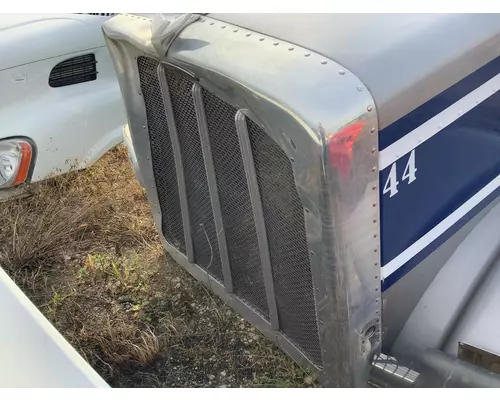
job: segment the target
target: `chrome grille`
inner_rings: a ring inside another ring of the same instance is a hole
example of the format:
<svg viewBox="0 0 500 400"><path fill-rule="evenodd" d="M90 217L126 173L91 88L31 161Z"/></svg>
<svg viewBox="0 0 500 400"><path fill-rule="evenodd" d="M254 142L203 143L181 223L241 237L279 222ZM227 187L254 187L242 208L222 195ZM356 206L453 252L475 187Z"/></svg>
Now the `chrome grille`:
<svg viewBox="0 0 500 400"><path fill-rule="evenodd" d="M166 240L186 255L186 237L192 239L194 263L211 274L220 282L232 282L230 291L240 300L276 328L316 366L322 365L315 301L304 220L304 209L296 189L291 161L277 143L259 126L249 118L245 118L254 166L249 168L242 154L240 131L235 121L238 110L208 90L201 88L201 101L207 128L205 143L209 140L210 156L214 166L209 168L206 159L206 148L202 146L199 113L194 101L193 88L200 86L173 66L163 66L172 109L172 121L166 114L162 98L162 89L157 70L158 62L141 56L138 62L142 90L146 106L153 167L162 216L162 229ZM190 230L183 230L180 205L173 150L167 120L176 129L181 155ZM266 235L256 226L255 189L250 194L248 174L254 167ZM222 231L215 228L213 190L218 194L219 219L223 227L224 247L221 243ZM263 254L261 245L267 235L271 273L263 273ZM276 322L270 310L275 299L278 313ZM221 259L228 260L229 268L222 267ZM207 180L207 169L215 176Z"/></svg>

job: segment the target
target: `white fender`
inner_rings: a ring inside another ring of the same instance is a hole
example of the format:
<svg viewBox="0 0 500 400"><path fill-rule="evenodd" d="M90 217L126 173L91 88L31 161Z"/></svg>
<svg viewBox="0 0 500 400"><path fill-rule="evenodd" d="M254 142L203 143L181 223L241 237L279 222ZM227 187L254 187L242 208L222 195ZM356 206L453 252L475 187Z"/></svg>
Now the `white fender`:
<svg viewBox="0 0 500 400"><path fill-rule="evenodd" d="M104 388L109 387L106 383L63 337L23 293L0 267L0 324L0 387L33 388Z"/></svg>

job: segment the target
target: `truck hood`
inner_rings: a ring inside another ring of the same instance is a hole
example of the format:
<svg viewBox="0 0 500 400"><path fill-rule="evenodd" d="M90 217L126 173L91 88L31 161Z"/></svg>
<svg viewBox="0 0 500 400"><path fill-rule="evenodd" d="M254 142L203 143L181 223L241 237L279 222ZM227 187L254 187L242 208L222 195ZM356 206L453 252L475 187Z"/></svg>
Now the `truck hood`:
<svg viewBox="0 0 500 400"><path fill-rule="evenodd" d="M385 127L410 110L418 106L462 78L462 70L472 71L498 56L500 15L496 14L296 14L241 14L208 14L213 18L302 46L330 58L354 73L370 90L375 100L379 114L380 129Z"/></svg>
<svg viewBox="0 0 500 400"><path fill-rule="evenodd" d="M46 59L93 48L105 46L103 35L100 27L109 17L80 14L0 14L0 71L6 69Z"/></svg>

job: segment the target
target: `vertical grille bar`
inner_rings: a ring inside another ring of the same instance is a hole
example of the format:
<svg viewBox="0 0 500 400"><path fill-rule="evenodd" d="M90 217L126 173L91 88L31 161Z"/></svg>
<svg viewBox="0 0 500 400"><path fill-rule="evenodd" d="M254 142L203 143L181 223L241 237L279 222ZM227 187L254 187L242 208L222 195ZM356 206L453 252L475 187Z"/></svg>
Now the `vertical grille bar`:
<svg viewBox="0 0 500 400"><path fill-rule="evenodd" d="M157 70L158 79L161 91L170 134L173 151L175 165L178 185L181 210L186 247L187 258L190 263L194 263L194 256L189 213L188 208L187 195L183 167L181 151L174 118L174 114L164 68L160 63Z"/></svg>
<svg viewBox="0 0 500 400"><path fill-rule="evenodd" d="M177 135L180 145L190 222L194 256L194 263L221 282L224 280L218 242L217 233L212 208L202 147L199 132L195 106L192 91L193 82L173 67L164 64L169 92L174 116Z"/></svg>
<svg viewBox="0 0 500 400"><path fill-rule="evenodd" d="M233 293L233 287L227 247L226 236L223 223L215 172L210 141L209 137L208 128L204 107L201 87L195 83L192 88L193 99L195 107L198 126L208 183L218 241L220 257L222 266L225 290L229 293Z"/></svg>
<svg viewBox="0 0 500 400"><path fill-rule="evenodd" d="M146 110L148 135L149 137L153 171L159 204L161 211L161 229L165 240L182 253L186 255L186 249L181 210L173 153L167 119L164 109L163 98L159 86L157 70L159 64L156 60L142 56L138 56L137 64L140 76L140 84Z"/></svg>
<svg viewBox="0 0 500 400"><path fill-rule="evenodd" d="M252 207L238 136L236 129L235 116L238 110L207 90L202 87L202 93L204 108L206 116L218 191L231 271L234 294L251 308L256 311L269 321L269 312L256 230Z"/></svg>
<svg viewBox="0 0 500 400"><path fill-rule="evenodd" d="M236 130L238 135L243 161L253 212L257 236L266 293L270 320L272 329L279 330L279 322L270 257L264 217L253 157L252 150L247 128L245 115L239 110L236 114L235 118Z"/></svg>

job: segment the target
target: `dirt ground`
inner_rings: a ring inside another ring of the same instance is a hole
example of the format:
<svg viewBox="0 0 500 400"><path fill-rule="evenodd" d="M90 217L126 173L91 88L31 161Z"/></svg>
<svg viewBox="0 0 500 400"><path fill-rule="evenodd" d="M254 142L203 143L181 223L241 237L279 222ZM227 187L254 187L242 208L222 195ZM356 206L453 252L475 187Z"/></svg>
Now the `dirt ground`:
<svg viewBox="0 0 500 400"><path fill-rule="evenodd" d="M127 158L126 149L120 146L106 155L95 165L87 170L52 179L33 189L31 197L5 202L0 207L0 264L49 320L112 387L315 387L317 383L284 353L203 287L164 253L151 217L145 194L134 177Z"/></svg>

